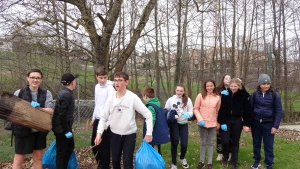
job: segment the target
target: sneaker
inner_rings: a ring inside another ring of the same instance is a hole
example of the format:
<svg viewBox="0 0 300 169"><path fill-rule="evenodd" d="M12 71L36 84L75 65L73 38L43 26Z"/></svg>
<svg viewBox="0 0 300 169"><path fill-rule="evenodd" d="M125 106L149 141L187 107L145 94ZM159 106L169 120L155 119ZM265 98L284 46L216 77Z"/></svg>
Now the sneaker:
<svg viewBox="0 0 300 169"><path fill-rule="evenodd" d="M223 159L222 161L222 165L223 167L227 167L228 165L228 159Z"/></svg>
<svg viewBox="0 0 300 169"><path fill-rule="evenodd" d="M185 158L183 159L178 160L180 161L184 169L185 167L185 169L189 168L189 164L188 166L187 162Z"/></svg>
<svg viewBox="0 0 300 169"><path fill-rule="evenodd" d="M207 164L207 169L213 169L212 164Z"/></svg>
<svg viewBox="0 0 300 169"><path fill-rule="evenodd" d="M250 167L253 169L257 169L262 165L258 162L260 161L255 161L253 165Z"/></svg>
<svg viewBox="0 0 300 169"><path fill-rule="evenodd" d="M177 166L173 164L171 164L171 169L177 169Z"/></svg>
<svg viewBox="0 0 300 169"><path fill-rule="evenodd" d="M222 161L223 157L223 154L220 153L219 152L216 160L218 161Z"/></svg>
<svg viewBox="0 0 300 169"><path fill-rule="evenodd" d="M272 166L267 166L267 168L265 169L272 169Z"/></svg>
<svg viewBox="0 0 300 169"><path fill-rule="evenodd" d="M202 162L199 162L197 168L195 169L201 169L206 165Z"/></svg>
<svg viewBox="0 0 300 169"><path fill-rule="evenodd" d="M237 163L235 162L230 163L232 164L232 169L238 169Z"/></svg>

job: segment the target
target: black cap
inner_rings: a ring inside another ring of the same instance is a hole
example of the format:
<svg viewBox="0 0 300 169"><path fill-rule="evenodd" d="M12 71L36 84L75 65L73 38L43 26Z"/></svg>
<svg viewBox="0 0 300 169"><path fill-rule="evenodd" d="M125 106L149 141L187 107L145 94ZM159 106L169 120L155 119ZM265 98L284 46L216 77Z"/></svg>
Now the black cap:
<svg viewBox="0 0 300 169"><path fill-rule="evenodd" d="M63 75L61 79L61 83L64 85L69 85L72 81L78 77L80 76L77 74L74 75L70 73L67 73Z"/></svg>

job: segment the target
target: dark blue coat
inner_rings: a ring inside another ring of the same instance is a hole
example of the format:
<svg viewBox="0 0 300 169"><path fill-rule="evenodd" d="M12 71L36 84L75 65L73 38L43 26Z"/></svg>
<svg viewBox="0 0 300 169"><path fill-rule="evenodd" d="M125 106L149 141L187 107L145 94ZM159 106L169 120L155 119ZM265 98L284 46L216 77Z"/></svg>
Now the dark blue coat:
<svg viewBox="0 0 300 169"><path fill-rule="evenodd" d="M274 99L272 95L274 91L270 89L264 94L260 91L262 90L257 90L256 94L255 95L255 99L253 99L253 93L250 97L250 104L253 110L254 116L254 118L259 119L270 121L273 121L273 128L274 126L277 130L279 126L282 116L282 106L280 97L278 93L276 93L276 97Z"/></svg>

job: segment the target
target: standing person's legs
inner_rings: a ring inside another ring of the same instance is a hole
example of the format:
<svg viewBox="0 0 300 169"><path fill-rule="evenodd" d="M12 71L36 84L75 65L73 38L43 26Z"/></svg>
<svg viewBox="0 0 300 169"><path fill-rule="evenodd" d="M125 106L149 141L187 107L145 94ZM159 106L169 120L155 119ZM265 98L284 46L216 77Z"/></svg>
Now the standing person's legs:
<svg viewBox="0 0 300 169"><path fill-rule="evenodd" d="M98 165L98 169L101 165L101 169L109 169L110 167L110 136L111 130L110 132L110 127L108 127L106 131L105 129L102 136L102 140L100 144L99 145L99 151L98 153L100 157L100 164Z"/></svg>
<svg viewBox="0 0 300 169"><path fill-rule="evenodd" d="M25 158L25 154L29 154L33 153L34 148L36 139L36 134L34 133L29 133L29 135L25 137L15 137L14 141L15 143L15 154L13 162L13 164L12 168L15 169L21 169L22 167L22 163L23 163Z"/></svg>
<svg viewBox="0 0 300 169"><path fill-rule="evenodd" d="M180 159L184 159L187 151L188 141L188 124L182 124L184 125L179 124L178 126L179 130L179 134L180 140L181 150Z"/></svg>
<svg viewBox="0 0 300 169"><path fill-rule="evenodd" d="M254 153L253 157L255 161L255 162L259 162L261 159L261 154L260 150L261 152L262 137L263 133L262 132L261 123L258 121L254 120L253 123L252 128L251 126L252 133L251 131L252 135L253 145L253 155Z"/></svg>
<svg viewBox="0 0 300 169"><path fill-rule="evenodd" d="M172 164L176 165L177 164L176 160L177 156L177 147L179 143L179 133L178 124L179 123L175 122L171 125L173 126L170 126L170 130L171 146L171 150Z"/></svg>
<svg viewBox="0 0 300 169"><path fill-rule="evenodd" d="M203 162L204 163L206 151L207 140L207 136L208 132L206 128L198 126L200 135L200 162Z"/></svg>
<svg viewBox="0 0 300 169"><path fill-rule="evenodd" d="M100 160L99 145L95 146L95 143L94 142L97 134L97 130L99 121L99 119L95 119L94 122L92 131L91 142L91 146L93 147L92 150L94 155L97 162L97 164L98 164Z"/></svg>
<svg viewBox="0 0 300 169"><path fill-rule="evenodd" d="M123 136L122 135L123 149L123 163L124 169L133 169L133 156L136 140L136 133L134 133L129 135Z"/></svg>
<svg viewBox="0 0 300 169"><path fill-rule="evenodd" d="M223 157L222 147L221 132L221 128L220 128L216 131L218 133L216 135L217 139L216 137L217 140L216 147L218 155L216 160L218 161L222 161Z"/></svg>
<svg viewBox="0 0 300 169"><path fill-rule="evenodd" d="M42 164L42 150L33 150L33 156L32 154L33 159L33 163L34 169L43 169Z"/></svg>
<svg viewBox="0 0 300 169"><path fill-rule="evenodd" d="M66 138L65 134L61 133L55 133L56 139L56 146L57 150L56 161L56 168L59 169L66 169L68 165L68 161L69 161L71 155L74 148L74 141L73 137L71 138Z"/></svg>
<svg viewBox="0 0 300 169"><path fill-rule="evenodd" d="M225 131L221 130L221 134L222 148L223 157L223 161L225 160L227 161L229 157L229 141L231 133L231 125L229 124L227 124L227 131Z"/></svg>
<svg viewBox="0 0 300 169"><path fill-rule="evenodd" d="M232 153L231 162L233 163L237 163L238 159L239 146L239 142L241 133L243 127L241 118L235 117L232 121L234 122L232 123L231 124L231 132L232 136L231 134L232 142Z"/></svg>
<svg viewBox="0 0 300 169"><path fill-rule="evenodd" d="M110 144L114 146L111 146L112 158L113 169L121 169L121 164L120 166L122 151L122 137L119 135L112 132L111 131L110 138Z"/></svg>
<svg viewBox="0 0 300 169"><path fill-rule="evenodd" d="M34 135L35 135L34 149L33 152L33 158L34 164L33 162L34 168L35 169L42 169L42 161L43 149L47 148L46 147L46 139L47 133L38 132L33 134Z"/></svg>
<svg viewBox="0 0 300 169"><path fill-rule="evenodd" d="M264 147L265 157L265 161L264 161L268 166L272 166L274 157L273 147L274 145L274 134L271 134L271 129L273 126L273 122L266 122L268 123L264 123L260 126L262 126L263 139Z"/></svg>
<svg viewBox="0 0 300 169"><path fill-rule="evenodd" d="M207 139L206 143L207 141L208 155L208 164L212 164L213 153L214 137L216 132L216 128L215 127L213 128L208 128L207 131Z"/></svg>
<svg viewBox="0 0 300 169"><path fill-rule="evenodd" d="M13 169L22 169L22 164L25 158L25 154L15 154L14 157L12 168Z"/></svg>

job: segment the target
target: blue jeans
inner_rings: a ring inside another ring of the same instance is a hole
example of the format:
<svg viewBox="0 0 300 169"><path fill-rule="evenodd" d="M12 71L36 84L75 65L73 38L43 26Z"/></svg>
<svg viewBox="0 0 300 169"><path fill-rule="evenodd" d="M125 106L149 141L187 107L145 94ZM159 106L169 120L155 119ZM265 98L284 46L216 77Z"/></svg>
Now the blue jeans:
<svg viewBox="0 0 300 169"><path fill-rule="evenodd" d="M261 123L259 121L255 120L253 122L252 129L253 147L253 151L254 155L253 157L255 161L260 161L261 157L261 152L260 154L262 141L263 140L264 145L265 159L265 163L270 166L275 162L273 162L274 156L273 146L274 144L274 134L271 134L271 130L273 126L273 122L269 122Z"/></svg>

